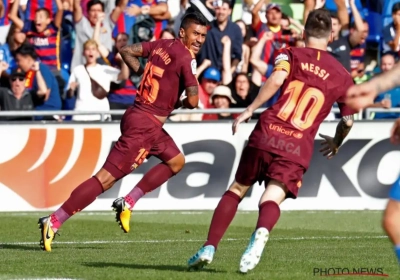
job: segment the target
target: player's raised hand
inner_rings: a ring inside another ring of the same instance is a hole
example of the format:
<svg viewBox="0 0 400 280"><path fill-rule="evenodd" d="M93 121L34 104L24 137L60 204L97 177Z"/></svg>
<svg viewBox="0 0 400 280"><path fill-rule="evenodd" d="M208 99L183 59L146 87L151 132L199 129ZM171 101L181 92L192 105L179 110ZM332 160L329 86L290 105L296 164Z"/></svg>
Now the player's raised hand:
<svg viewBox="0 0 400 280"><path fill-rule="evenodd" d="M339 148L336 144L333 138L329 136L321 134L318 135L324 139L325 140L321 143L322 147L320 150L324 157L327 157L327 159L330 159L337 154Z"/></svg>
<svg viewBox="0 0 400 280"><path fill-rule="evenodd" d="M394 123L392 128L391 131L391 135L390 139L391 143L396 145L400 144L400 118L398 118Z"/></svg>
<svg viewBox="0 0 400 280"><path fill-rule="evenodd" d="M240 123L245 122L247 123L250 119L252 115L252 112L249 110L247 109L237 117L234 122L232 126L232 131L234 136L237 131L238 127L238 126Z"/></svg>
<svg viewBox="0 0 400 280"><path fill-rule="evenodd" d="M346 95L346 104L351 108L355 110L359 111L373 104L374 99L377 93L376 88L374 85L370 84L370 82L366 82L368 83L363 83L358 85L354 85L349 88Z"/></svg>

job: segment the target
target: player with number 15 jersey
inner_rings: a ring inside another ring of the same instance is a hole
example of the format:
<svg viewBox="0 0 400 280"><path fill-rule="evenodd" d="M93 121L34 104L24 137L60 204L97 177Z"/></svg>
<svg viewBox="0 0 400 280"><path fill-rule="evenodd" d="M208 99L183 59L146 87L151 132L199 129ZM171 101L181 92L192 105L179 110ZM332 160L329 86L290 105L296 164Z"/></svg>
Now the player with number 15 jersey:
<svg viewBox="0 0 400 280"><path fill-rule="evenodd" d="M79 185L63 205L51 215L40 218L38 223L41 230L41 239L40 244L43 250L51 252L51 244L56 233L63 223L76 213L84 209L94 201L100 194L109 189L119 180L129 174L151 156L155 156L162 161L148 171L133 189L124 197L120 197L113 202L112 206L116 212L116 219L125 233L129 232L131 212L137 201L147 193L159 187L183 168L185 161L184 156L168 133L163 129L163 125L173 109L183 106L190 109L196 108L198 104L198 82L196 76L196 62L195 57L205 40L207 31L207 20L199 13L188 13L182 20L178 39L139 43L124 47L120 52L125 63L139 75L143 74L141 84L134 105L127 109L121 121L121 135L111 150L102 168L92 177ZM148 59L145 69L141 67L138 57L144 57ZM187 98L181 100L180 96L185 89Z"/></svg>
<svg viewBox="0 0 400 280"><path fill-rule="evenodd" d="M219 203L214 213L207 240L203 246L188 262L189 267L200 268L212 261L217 246L236 213L238 205L250 187L257 182L265 182L266 188L260 200L258 222L240 262L240 271L245 273L255 268L259 261L270 232L280 217L280 204L287 198L296 198L302 183L302 177L308 168L313 150L314 139L320 125L330 112L334 103L338 102L343 119L338 123L335 138L320 134L325 140L321 151L330 159L335 154L352 127L354 111L345 106L345 96L347 88L353 84L350 74L325 50L331 37L331 20L329 12L325 10L315 10L308 15L304 33L306 48L292 48L282 49L276 57L273 72L262 88L254 101L235 121L233 125L234 135L240 123L248 120L257 109L268 100L280 89L281 94L275 104L262 113L243 151L237 170L234 181Z"/></svg>

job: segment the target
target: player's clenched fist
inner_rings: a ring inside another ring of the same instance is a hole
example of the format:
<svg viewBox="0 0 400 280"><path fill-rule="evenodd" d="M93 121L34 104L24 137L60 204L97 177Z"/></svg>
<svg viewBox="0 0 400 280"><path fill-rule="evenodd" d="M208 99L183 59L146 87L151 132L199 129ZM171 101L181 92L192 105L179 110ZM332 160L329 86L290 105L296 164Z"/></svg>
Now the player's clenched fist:
<svg viewBox="0 0 400 280"><path fill-rule="evenodd" d="M359 111L369 106L369 105L373 104L374 99L377 94L376 86L369 82L361 84L352 86L347 90L346 104L353 109Z"/></svg>

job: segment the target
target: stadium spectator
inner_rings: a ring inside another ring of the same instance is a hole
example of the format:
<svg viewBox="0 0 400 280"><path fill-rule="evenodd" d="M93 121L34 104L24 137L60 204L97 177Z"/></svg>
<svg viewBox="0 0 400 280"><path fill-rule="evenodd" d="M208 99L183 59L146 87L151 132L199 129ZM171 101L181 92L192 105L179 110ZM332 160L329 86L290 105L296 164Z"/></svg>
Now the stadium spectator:
<svg viewBox="0 0 400 280"><path fill-rule="evenodd" d="M264 38L262 46L258 41L257 54L258 57L256 59L252 53L253 61L262 59L262 60L267 66L264 71L259 72L263 74L263 82L269 77L273 70L274 60L278 50L283 47L293 45L295 40L290 31L288 32L281 27L282 13L281 8L278 4L272 3L267 5L266 14L267 23L265 25L261 20L259 13L264 1L259 1L252 10L252 29L256 32L258 40L261 40L264 34L268 33L267 39Z"/></svg>
<svg viewBox="0 0 400 280"><path fill-rule="evenodd" d="M213 67L208 67L205 71L200 81L199 94L199 101L203 104L204 108L213 108L209 100L210 97L213 92L213 90L217 87L221 80L221 74L219 70ZM205 62L209 64L210 66L211 62L207 61Z"/></svg>
<svg viewBox="0 0 400 280"><path fill-rule="evenodd" d="M25 73L20 69L14 69L9 76L10 80L10 87L0 87L0 111L19 111L34 110L34 105L31 92L25 88ZM12 117L4 117L0 118L2 120L29 120L33 118L29 117L19 117L16 116ZM46 89L44 82L45 81L41 81L39 89L39 93L32 93L36 94L44 93ZM0 74L8 68L8 65L4 62L0 62Z"/></svg>
<svg viewBox="0 0 400 280"><path fill-rule="evenodd" d="M110 105L106 96L110 89L111 82L117 83L124 80L128 79L129 75L129 70L125 63L123 63L120 55L116 55L115 60L121 63L121 70L115 68L107 65L101 65L96 62L99 57L98 45L95 40L91 39L83 45L83 56L85 57L86 63L78 66L73 69L68 84L68 95L71 96L76 95L76 102L75 111L110 111ZM99 115L75 115L72 120L81 121L93 121L101 119ZM103 92L101 96L97 95L98 88L102 92Z"/></svg>
<svg viewBox="0 0 400 280"><path fill-rule="evenodd" d="M393 51L398 52L400 49L400 2L396 2L392 7L392 16L393 22L390 24L384 27L383 34L384 39L384 43L383 48L384 52Z"/></svg>
<svg viewBox="0 0 400 280"><path fill-rule="evenodd" d="M350 62L351 72L353 78L360 77L364 76L365 64L364 64L366 52L366 40L368 36L369 30L369 26L367 21L363 20L363 29L361 33L360 43L352 48L350 52L350 56L351 58ZM350 24L350 34L351 34L358 31L355 31L355 26L354 22Z"/></svg>
<svg viewBox="0 0 400 280"><path fill-rule="evenodd" d="M136 96L137 90L136 86L134 85L129 76L129 69L126 69L128 78L126 80L122 80L117 83L111 82L110 91L107 97L110 105L110 110L122 110L126 109L133 104ZM107 65L115 68L121 70L124 65L125 65L119 57L118 53L120 49L128 44L129 35L125 33L118 34L115 41L115 45L110 53L101 43L100 38L100 34L101 24L105 16L104 14L99 16L99 19L97 23L95 28L93 38L96 42L98 46L100 56L105 63ZM122 117L122 115L112 115L112 120L120 120Z"/></svg>
<svg viewBox="0 0 400 280"><path fill-rule="evenodd" d="M231 91L229 87L221 85L218 85L214 90L211 96L210 97L210 104L212 104L215 108L220 109L228 109L232 106L231 105L236 103L236 102L232 97ZM203 120L224 120L226 119L231 120L235 118L235 115L234 115L230 113L220 113L218 114L206 114L203 116Z"/></svg>
<svg viewBox="0 0 400 280"><path fill-rule="evenodd" d="M19 0L15 0L15 3L11 11L9 16L18 29L21 29L23 33L25 33L29 43L33 45L40 61L49 67L57 80L60 94L63 95L66 82L61 74L60 43L60 30L63 17L63 9L61 0L56 0L58 10L53 20L52 21L50 11L46 8L40 8L35 11L35 19L31 20L27 19L23 21L19 18L15 6L19 4Z"/></svg>
<svg viewBox="0 0 400 280"><path fill-rule="evenodd" d="M4 44L6 41L7 35L9 32L9 28L10 30L11 23L8 16L10 8L10 1L8 0L5 1L1 0L0 3L0 44Z"/></svg>
<svg viewBox="0 0 400 280"><path fill-rule="evenodd" d="M156 39L159 39L162 31L164 29L168 26L168 20L172 17L168 9L168 5L167 0L129 0L128 6L124 12L120 14L116 22L116 25L113 31L113 37L120 33L127 33L129 34L136 21L137 16L142 15L148 15L155 21L155 25L154 34ZM120 4L122 0L117 0L117 3Z"/></svg>
<svg viewBox="0 0 400 280"><path fill-rule="evenodd" d="M388 109L394 107L400 107L400 88L395 88L391 90L383 93L377 96L373 103L369 108L383 108ZM396 63L396 59L395 54L391 52L386 52L388 53L383 54L381 60L380 68L382 73L386 72L392 69ZM378 113L372 114L372 118L378 119L395 118L400 117L400 113L381 112L383 113Z"/></svg>
<svg viewBox="0 0 400 280"><path fill-rule="evenodd" d="M198 62L201 63L206 58L211 61L211 65L221 71L222 69L222 58L223 46L221 42L222 37L227 36L231 39L232 68L235 69L242 59L242 51L243 37L239 26L231 21L230 18L232 11L229 0L225 0L221 1L217 1L218 6L215 7L216 15L216 20L211 23L211 28L207 34L207 38L198 56Z"/></svg>
<svg viewBox="0 0 400 280"><path fill-rule="evenodd" d="M27 43L26 35L22 32L23 31L14 24L11 24L10 30L6 40L11 52L12 52L19 48L22 44Z"/></svg>
<svg viewBox="0 0 400 280"><path fill-rule="evenodd" d="M340 21L337 15L341 13L338 6L338 13L331 12L332 28L333 40L328 46L328 50L343 66L348 72L351 72L351 68L350 63L351 60L350 51L366 39L363 39L365 32L369 33L365 30L365 26L369 26L365 23L364 23L358 10L355 4L354 0L350 0L350 6L354 20L354 28L349 32L348 28L348 24ZM347 14L347 9L344 4L344 8Z"/></svg>
<svg viewBox="0 0 400 280"><path fill-rule="evenodd" d="M34 97L35 110L61 110L61 99L58 84L56 79L49 67L37 61L38 57L33 46L29 44L22 44L15 52L16 63L21 70L26 73L26 81L25 85L28 90L32 90L37 93ZM46 87L46 91L38 90L42 88L42 81L44 81ZM47 117L43 119L53 119L52 117ZM42 119L42 117L39 117L35 119Z"/></svg>
<svg viewBox="0 0 400 280"><path fill-rule="evenodd" d="M173 29L169 27L166 28L162 31L160 35L160 39L172 39L176 38L176 35Z"/></svg>
<svg viewBox="0 0 400 280"><path fill-rule="evenodd" d="M104 13L104 3L99 0L91 0L87 2L88 17L86 18L83 14L81 4L81 0L74 0L73 9L73 18L75 23L76 35L76 39L74 53L72 60L71 67L72 69L84 63L82 54L83 52L83 44L93 36L94 28L100 14ZM102 27L100 37L102 43L110 52L112 49L112 31L119 17L126 7L128 0L120 0L119 5L115 7L111 14L105 18Z"/></svg>

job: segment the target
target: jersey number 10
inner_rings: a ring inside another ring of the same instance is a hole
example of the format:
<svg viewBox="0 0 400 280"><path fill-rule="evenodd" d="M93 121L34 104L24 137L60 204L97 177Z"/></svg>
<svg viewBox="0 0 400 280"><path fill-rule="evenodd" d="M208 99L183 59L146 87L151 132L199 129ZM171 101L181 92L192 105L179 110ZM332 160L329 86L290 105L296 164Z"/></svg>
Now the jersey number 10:
<svg viewBox="0 0 400 280"><path fill-rule="evenodd" d="M156 100L158 95L159 89L159 81L155 78L157 77L161 79L164 73L164 69L154 65L150 62L148 62L144 70L144 72L142 80L143 85L139 93L147 102L152 103Z"/></svg>
<svg viewBox="0 0 400 280"><path fill-rule="evenodd" d="M277 116L284 121L288 120L291 115L290 123L296 128L302 131L311 127L323 106L325 101L325 96L319 89L311 87L307 88L302 95L305 83L299 80L295 80L290 82L286 90L282 95L289 95L285 103L282 108L279 112Z"/></svg>

